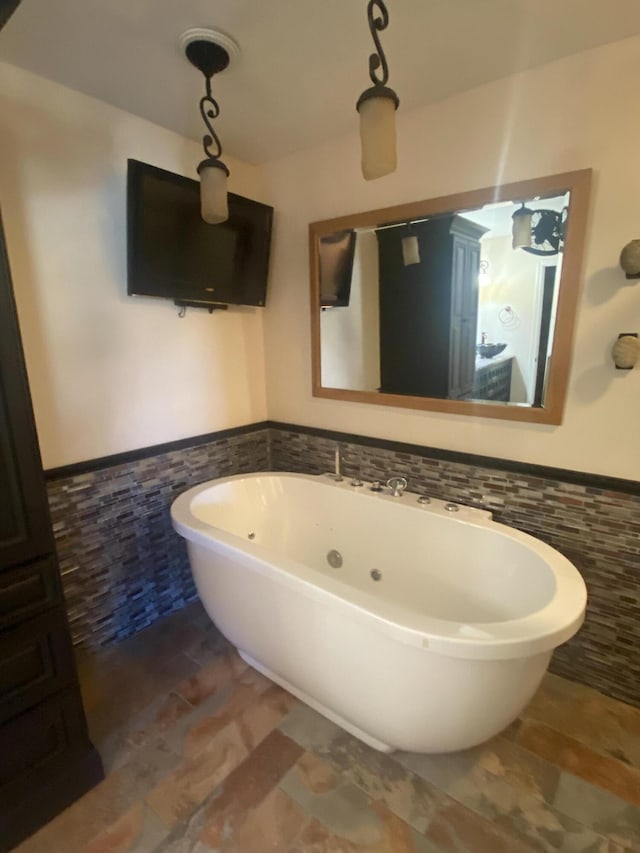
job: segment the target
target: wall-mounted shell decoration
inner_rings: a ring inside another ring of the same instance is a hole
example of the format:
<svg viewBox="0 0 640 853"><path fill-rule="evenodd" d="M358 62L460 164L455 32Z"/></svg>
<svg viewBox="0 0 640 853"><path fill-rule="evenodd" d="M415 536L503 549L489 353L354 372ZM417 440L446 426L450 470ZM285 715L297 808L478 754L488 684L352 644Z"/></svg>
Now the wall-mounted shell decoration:
<svg viewBox="0 0 640 853"><path fill-rule="evenodd" d="M640 342L637 334L634 333L620 334L612 349L612 356L617 369L632 369L638 361L640 357Z"/></svg>
<svg viewBox="0 0 640 853"><path fill-rule="evenodd" d="M620 256L620 265L625 272L627 279L640 279L640 239L633 239L623 249Z"/></svg>

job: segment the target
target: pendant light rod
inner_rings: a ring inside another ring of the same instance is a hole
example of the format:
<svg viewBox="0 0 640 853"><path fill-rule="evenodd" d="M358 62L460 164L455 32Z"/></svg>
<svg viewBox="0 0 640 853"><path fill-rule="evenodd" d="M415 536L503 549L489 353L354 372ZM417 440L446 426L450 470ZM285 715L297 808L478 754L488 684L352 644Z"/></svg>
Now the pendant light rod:
<svg viewBox="0 0 640 853"><path fill-rule="evenodd" d="M384 0L368 0L367 13L368 25L376 50L369 57L369 75L373 86L363 92L357 101L356 108L359 112L364 102L372 98L385 98L392 102L396 111L399 105L399 99L395 91L387 86L389 75L388 63L378 33L387 28L389 21L389 15ZM381 77L377 75L381 68Z"/></svg>
<svg viewBox="0 0 640 853"><path fill-rule="evenodd" d="M373 85L364 91L357 100L356 108L360 116L361 163L363 176L367 180L375 179L391 173L397 168L395 113L400 103L396 92L387 86L389 75L388 65L380 40L379 33L387 28L389 21L389 15L384 0L369 0L367 7L367 16L369 28L376 51L369 56L369 75Z"/></svg>
<svg viewBox="0 0 640 853"><path fill-rule="evenodd" d="M192 39L185 42L185 53L188 60L205 76L205 95L200 99L199 106L201 116L208 131L203 137L202 143L207 159L200 164L198 170L206 164L219 166L229 175L228 167L220 160L222 152L221 142L211 122L219 116L220 110L219 104L212 95L211 82L213 75L222 71L228 67L230 60L229 52L224 44L213 40L214 32L206 38L206 31L195 31ZM215 143L215 151L209 150Z"/></svg>
<svg viewBox="0 0 640 853"><path fill-rule="evenodd" d="M220 111L218 103L213 97L211 91L211 76L206 76L206 93L200 100L199 107L202 118L209 132L203 136L202 144L205 152L209 160L219 160L222 153L222 147L218 136L211 122L218 117ZM216 148L215 153L210 150L210 146L215 144Z"/></svg>
<svg viewBox="0 0 640 853"><path fill-rule="evenodd" d="M228 219L228 205L226 181L230 171L222 159L222 145L212 123L220 115L220 108L212 93L211 82L213 75L227 69L232 54L239 55L238 45L229 37L216 31L199 28L192 28L181 35L180 44L189 62L201 72L205 78L205 93L199 101L199 110L207 131L204 135L202 141L205 157L198 165L197 170L200 177L201 214L204 221L210 224L217 224Z"/></svg>
<svg viewBox="0 0 640 853"><path fill-rule="evenodd" d="M389 21L388 11L383 0L369 0L367 11L369 29L377 51L369 56L369 71L370 77L374 85L379 85L386 86L389 75L388 66L378 33L387 28ZM376 72L381 68L382 70L382 78L378 79ZM375 16L376 11L380 12L380 17Z"/></svg>

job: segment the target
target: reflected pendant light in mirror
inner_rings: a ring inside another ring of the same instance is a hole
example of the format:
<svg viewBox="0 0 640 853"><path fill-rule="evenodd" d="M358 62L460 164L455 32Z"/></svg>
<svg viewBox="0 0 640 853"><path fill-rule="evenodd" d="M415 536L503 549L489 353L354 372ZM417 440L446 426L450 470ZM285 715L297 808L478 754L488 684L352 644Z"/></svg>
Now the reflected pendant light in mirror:
<svg viewBox="0 0 640 853"><path fill-rule="evenodd" d="M523 201L522 207L514 212L512 219L512 245L514 250L519 249L538 256L554 256L563 250L568 210L566 205L560 210L542 208L528 209Z"/></svg>
<svg viewBox="0 0 640 853"><path fill-rule="evenodd" d="M401 244L403 261L403 265L407 266L420 264L420 256L418 239L416 235L412 234L403 238L402 239Z"/></svg>
<svg viewBox="0 0 640 853"><path fill-rule="evenodd" d="M531 229L533 212L522 203L522 207L514 212L512 218L512 247L514 250L529 246L531 241Z"/></svg>
<svg viewBox="0 0 640 853"><path fill-rule="evenodd" d="M397 164L395 114L399 104L399 99L395 92L387 86L389 74L386 58L382 48L378 32L386 28L389 20L388 12L383 0L369 0L367 9L368 25L377 51L369 56L369 73L373 86L363 92L357 102L356 107L360 117L361 161L363 177L367 180L379 178L395 171ZM380 77L377 73L380 68Z"/></svg>

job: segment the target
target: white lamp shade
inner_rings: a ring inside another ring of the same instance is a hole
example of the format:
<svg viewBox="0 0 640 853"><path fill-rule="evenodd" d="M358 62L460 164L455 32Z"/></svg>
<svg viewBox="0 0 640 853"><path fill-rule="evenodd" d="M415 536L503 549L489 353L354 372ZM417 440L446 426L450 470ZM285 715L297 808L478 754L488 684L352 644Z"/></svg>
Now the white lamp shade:
<svg viewBox="0 0 640 853"><path fill-rule="evenodd" d="M366 180L372 180L392 173L397 167L395 116L396 105L392 99L387 97L369 97L359 105L361 149L362 157L362 174Z"/></svg>
<svg viewBox="0 0 640 853"><path fill-rule="evenodd" d="M205 166L200 169L200 181L201 215L203 220L210 224L218 224L228 220L227 182L227 175L224 169L214 166Z"/></svg>
<svg viewBox="0 0 640 853"><path fill-rule="evenodd" d="M512 215L512 248L514 249L531 246L532 211L525 208L521 208Z"/></svg>
<svg viewBox="0 0 640 853"><path fill-rule="evenodd" d="M420 256L418 238L414 235L410 235L403 238L401 242L403 261L404 266L420 264Z"/></svg>

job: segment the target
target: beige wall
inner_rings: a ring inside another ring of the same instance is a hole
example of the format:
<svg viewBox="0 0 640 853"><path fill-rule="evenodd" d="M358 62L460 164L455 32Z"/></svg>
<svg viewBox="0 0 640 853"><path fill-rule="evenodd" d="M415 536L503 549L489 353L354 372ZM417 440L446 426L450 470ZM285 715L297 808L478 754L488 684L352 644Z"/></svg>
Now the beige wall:
<svg viewBox="0 0 640 853"><path fill-rule="evenodd" d="M640 78L638 37L590 51L399 116L399 169L394 175L367 184L360 176L355 112L353 135L258 169L232 161L231 189L275 205L276 225L267 310L243 309L217 314L191 311L180 321L171 302L126 297L125 180L127 156L190 175L201 153L198 145L114 108L7 65L0 65L0 195L44 465L50 467L269 418L640 480L640 370L615 372L608 353L619 331L640 331L640 284L627 284L616 263L622 246L640 233L638 213L640 114L633 108ZM549 427L312 399L310 374L307 223L345 213L590 166L594 169L594 184L568 404L562 427Z"/></svg>
<svg viewBox="0 0 640 853"><path fill-rule="evenodd" d="M374 391L380 387L379 299L378 294L379 273L378 268L378 246L375 231L357 233L349 305L325 310L320 312L321 334L321 369L322 385L333 388L354 389Z"/></svg>
<svg viewBox="0 0 640 853"><path fill-rule="evenodd" d="M191 309L182 320L170 301L126 296L126 169L129 156L193 177L202 152L197 144L105 104L3 63L0 67L0 195L14 285L44 466L52 467L264 419L266 415L262 310L236 309L211 314ZM227 158L231 169L230 189L267 202L257 169Z"/></svg>
<svg viewBox="0 0 640 853"><path fill-rule="evenodd" d="M608 352L619 331L640 331L640 284L628 285L617 265L621 246L640 233L638 202L640 186L640 112L634 108L640 83L640 38L634 38L580 54L417 110L398 114L399 168L395 174L367 184L360 176L355 111L353 135L304 153L288 157L265 168L270 196L280 215L272 262L272 284L265 331L269 417L275 419L439 447L635 479L640 479L640 371L615 372ZM573 362L564 423L557 428L317 399L311 397L307 233L307 223L343 214L490 185L590 167L595 171Z"/></svg>

